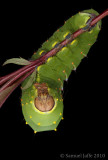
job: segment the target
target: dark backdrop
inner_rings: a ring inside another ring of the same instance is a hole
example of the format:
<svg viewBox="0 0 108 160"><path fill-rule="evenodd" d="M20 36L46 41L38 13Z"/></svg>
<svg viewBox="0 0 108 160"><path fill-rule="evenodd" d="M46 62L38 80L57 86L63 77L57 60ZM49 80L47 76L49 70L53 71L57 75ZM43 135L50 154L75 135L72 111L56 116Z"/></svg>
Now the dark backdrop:
<svg viewBox="0 0 108 160"><path fill-rule="evenodd" d="M25 125L24 120L21 109L20 101L21 93L20 87L17 88L8 99L3 106L0 111L0 144L1 148L0 152L3 153L5 151L3 156L7 155L14 158L19 156L22 157L22 151L25 156L30 157L34 156L35 159L48 158L53 159L73 159L72 155L92 155L92 159L94 159L95 154L101 154L103 157L106 152L106 122L107 92L107 52L108 20L107 16L103 21L102 25L102 29L96 42L91 49L88 55L88 58L83 59L81 63L75 72L73 71L68 80L68 82L64 82L64 120L60 122L57 132L54 131L42 132L34 134L32 129L30 127ZM14 57L18 57L20 56L28 60L34 52L40 47L42 43L50 37L53 33L55 31L65 23L63 22L78 12L83 10L92 8L96 10L100 13L104 11L108 7L105 3L98 1L98 4L91 2L76 2L68 1L64 2L64 1L59 2L51 1L47 3L42 1L34 4L29 3L13 3L5 4L1 5L0 24L0 68L0 76L7 74L20 68L20 66L10 64L6 66L2 67L1 66L5 60Z"/></svg>

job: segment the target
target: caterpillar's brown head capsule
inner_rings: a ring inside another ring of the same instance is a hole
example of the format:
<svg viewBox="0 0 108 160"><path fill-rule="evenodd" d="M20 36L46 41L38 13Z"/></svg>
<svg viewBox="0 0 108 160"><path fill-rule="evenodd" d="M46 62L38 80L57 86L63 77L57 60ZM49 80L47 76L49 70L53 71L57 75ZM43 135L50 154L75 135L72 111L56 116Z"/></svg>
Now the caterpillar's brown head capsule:
<svg viewBox="0 0 108 160"><path fill-rule="evenodd" d="M34 103L36 108L41 111L44 112L46 112L52 110L52 108L53 108L55 103L53 97L49 95L48 90L48 88L45 83L39 84L41 83L35 83L35 86L37 90L38 94L39 95L35 98L35 102Z"/></svg>

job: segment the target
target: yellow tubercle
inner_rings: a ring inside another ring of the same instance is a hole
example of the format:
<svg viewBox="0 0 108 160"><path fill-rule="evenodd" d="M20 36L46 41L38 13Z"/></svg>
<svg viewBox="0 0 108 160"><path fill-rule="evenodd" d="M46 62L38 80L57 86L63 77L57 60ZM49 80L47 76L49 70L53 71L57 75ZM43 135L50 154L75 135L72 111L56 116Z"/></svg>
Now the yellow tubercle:
<svg viewBox="0 0 108 160"><path fill-rule="evenodd" d="M66 32L63 36L65 38L69 33L70 32Z"/></svg>
<svg viewBox="0 0 108 160"><path fill-rule="evenodd" d="M73 45L77 40L74 40L69 44Z"/></svg>
<svg viewBox="0 0 108 160"><path fill-rule="evenodd" d="M68 47L64 47L60 50L62 51L66 49Z"/></svg>
<svg viewBox="0 0 108 160"><path fill-rule="evenodd" d="M39 56L40 55L45 51L43 50L39 52Z"/></svg>
<svg viewBox="0 0 108 160"><path fill-rule="evenodd" d="M37 131L34 131L34 133L37 133Z"/></svg>
<svg viewBox="0 0 108 160"><path fill-rule="evenodd" d="M30 103L33 103L33 101L30 101Z"/></svg>
<svg viewBox="0 0 108 160"><path fill-rule="evenodd" d="M78 28L80 28L86 27L86 24L82 25Z"/></svg>
<svg viewBox="0 0 108 160"><path fill-rule="evenodd" d="M54 131L57 131L57 129L54 129Z"/></svg>
<svg viewBox="0 0 108 160"><path fill-rule="evenodd" d="M42 67L40 66L38 67L37 68L37 72L39 72L39 69Z"/></svg>
<svg viewBox="0 0 108 160"><path fill-rule="evenodd" d="M49 57L47 60L48 63L52 58L53 57Z"/></svg>
<svg viewBox="0 0 108 160"><path fill-rule="evenodd" d="M53 124L56 124L56 121L54 121Z"/></svg>
<svg viewBox="0 0 108 160"><path fill-rule="evenodd" d="M40 123L38 123L36 124L40 126Z"/></svg>
<svg viewBox="0 0 108 160"><path fill-rule="evenodd" d="M57 41L53 43L52 46L53 48L58 42Z"/></svg>

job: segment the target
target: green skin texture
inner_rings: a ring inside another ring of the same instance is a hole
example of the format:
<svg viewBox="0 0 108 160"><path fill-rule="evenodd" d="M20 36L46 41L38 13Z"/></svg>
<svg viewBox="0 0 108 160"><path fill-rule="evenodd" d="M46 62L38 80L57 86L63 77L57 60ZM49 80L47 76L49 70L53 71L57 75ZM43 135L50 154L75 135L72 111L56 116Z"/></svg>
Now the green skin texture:
<svg viewBox="0 0 108 160"><path fill-rule="evenodd" d="M98 22L95 27L93 27L91 31L84 32L84 33L77 37L73 43L74 44L69 44L67 45L62 49L54 56L48 59L47 59L45 64L43 64L37 68L36 79L34 83L38 82L39 83L46 83L48 87L49 93L53 97L55 101L55 105L52 111L46 112L43 113L36 109L35 105L34 104L34 100L37 96L37 90L34 86L34 84L30 87L28 89L22 90L22 111L25 119L28 125L30 125L32 129L36 132L51 130L52 130L56 129L63 116L63 103L61 90L63 87L63 81L67 79L71 73L71 71L77 68L81 61L87 54L92 45L96 42L97 37L100 30L101 22ZM63 41L65 39L64 35L69 32L71 34L78 30L79 28L83 28L86 24L87 20L91 17L89 13L93 13L98 16L98 13L92 9L89 10L85 10L73 16L67 20L65 24L50 37L49 40L43 43L41 48L39 48L37 52L30 58L33 60L37 59L41 56L40 53L42 51L47 52L54 48L54 43ZM23 82L22 87L26 84L29 78L29 77Z"/></svg>

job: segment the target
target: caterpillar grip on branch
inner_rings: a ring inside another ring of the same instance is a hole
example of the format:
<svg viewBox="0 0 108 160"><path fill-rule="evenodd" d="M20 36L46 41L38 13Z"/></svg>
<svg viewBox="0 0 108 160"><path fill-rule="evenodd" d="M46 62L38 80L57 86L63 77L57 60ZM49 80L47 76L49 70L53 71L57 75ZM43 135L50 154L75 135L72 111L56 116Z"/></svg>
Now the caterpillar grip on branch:
<svg viewBox="0 0 108 160"><path fill-rule="evenodd" d="M26 60L22 58L13 58L5 62L4 65L11 63L22 65L25 65L22 68L10 74L0 78L0 108L3 104L16 87L18 87L21 83L22 95L21 99L22 111L26 122L34 131L34 133L43 131L54 130L56 131L58 125L63 117L63 101L62 97L63 81L68 79L69 75L70 75L72 70L76 70L82 59L86 57L92 45L95 43L101 28L101 19L108 15L108 9L99 15L97 11L92 9L88 10L85 10L76 14L67 20L65 24L61 27L45 42L42 45L32 56L30 61Z"/></svg>

